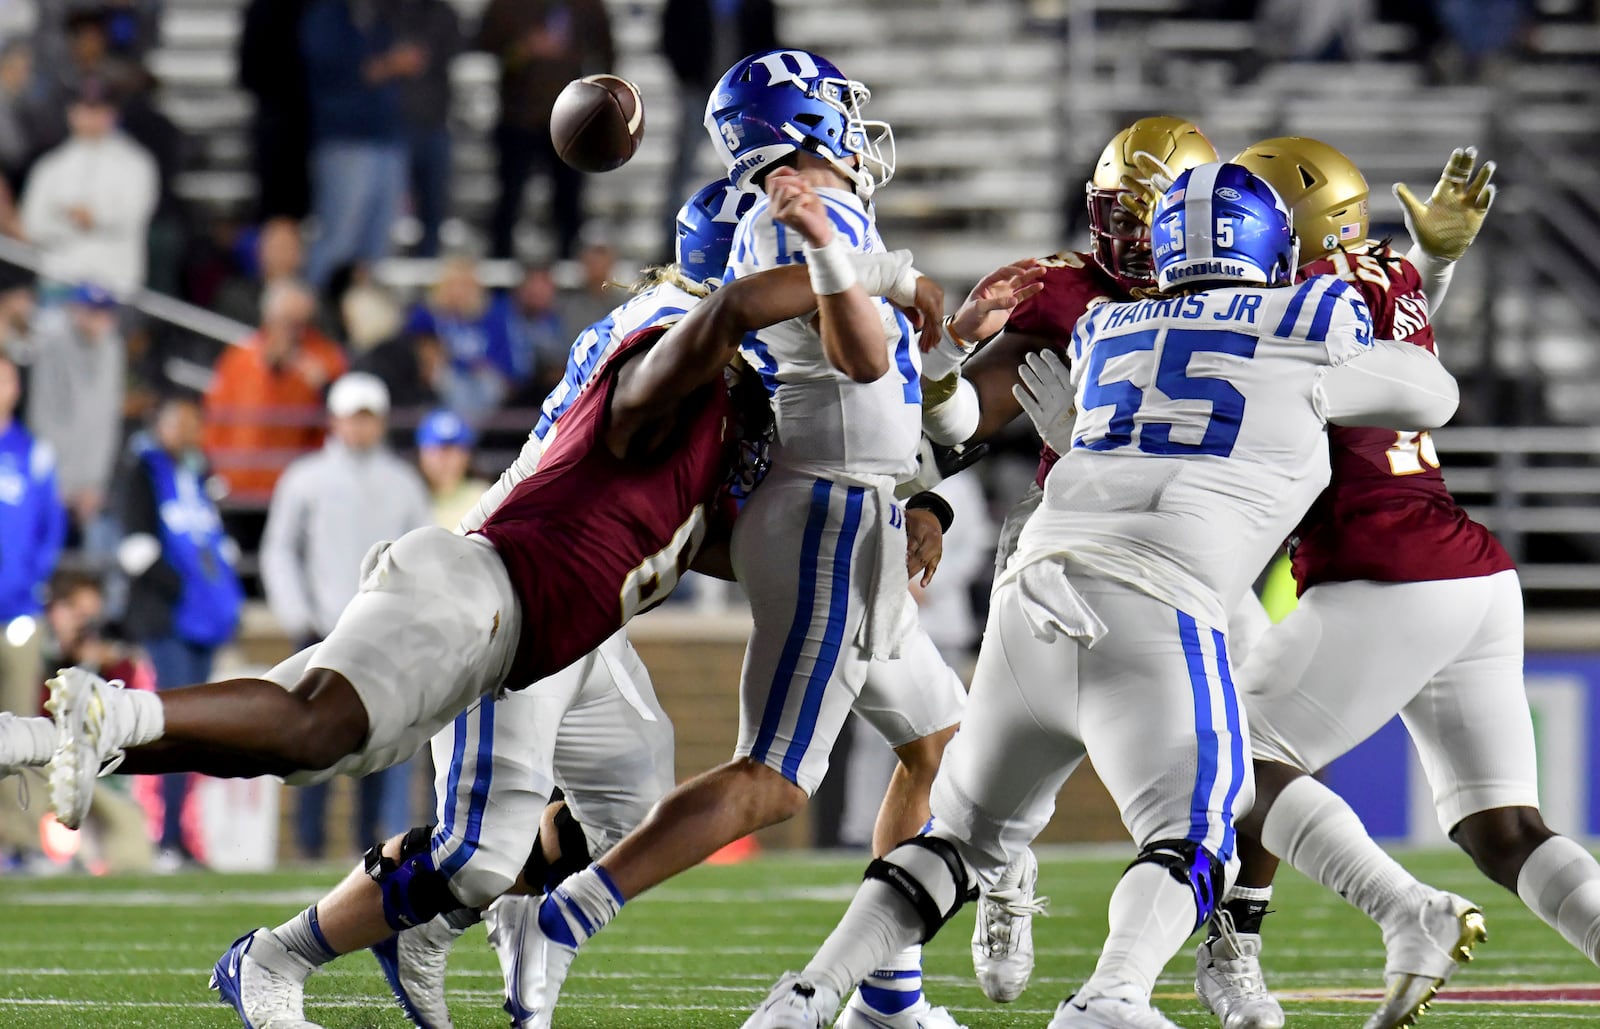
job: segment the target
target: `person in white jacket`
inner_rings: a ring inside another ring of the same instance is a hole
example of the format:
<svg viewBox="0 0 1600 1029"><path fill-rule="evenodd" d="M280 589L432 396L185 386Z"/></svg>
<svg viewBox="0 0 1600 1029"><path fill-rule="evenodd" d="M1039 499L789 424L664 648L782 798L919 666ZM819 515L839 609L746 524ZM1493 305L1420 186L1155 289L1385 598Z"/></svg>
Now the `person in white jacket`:
<svg viewBox="0 0 1600 1029"><path fill-rule="evenodd" d="M28 240L43 250L45 275L65 283L91 282L124 297L145 283L148 226L158 198L158 169L151 154L117 129L117 110L103 83L88 79L67 110L71 134L64 143L42 155L29 177L21 202L21 223Z"/></svg>

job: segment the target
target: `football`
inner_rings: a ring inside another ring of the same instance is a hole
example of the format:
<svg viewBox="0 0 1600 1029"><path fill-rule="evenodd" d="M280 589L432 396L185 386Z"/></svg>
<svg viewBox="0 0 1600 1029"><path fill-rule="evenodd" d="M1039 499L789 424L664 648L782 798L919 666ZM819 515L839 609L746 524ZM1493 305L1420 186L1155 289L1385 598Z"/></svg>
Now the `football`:
<svg viewBox="0 0 1600 1029"><path fill-rule="evenodd" d="M625 164L638 149L644 131L644 113L640 91L630 80L609 74L597 74L573 80L559 94L552 108L550 126L552 141L559 157L570 166L585 172L608 172Z"/></svg>

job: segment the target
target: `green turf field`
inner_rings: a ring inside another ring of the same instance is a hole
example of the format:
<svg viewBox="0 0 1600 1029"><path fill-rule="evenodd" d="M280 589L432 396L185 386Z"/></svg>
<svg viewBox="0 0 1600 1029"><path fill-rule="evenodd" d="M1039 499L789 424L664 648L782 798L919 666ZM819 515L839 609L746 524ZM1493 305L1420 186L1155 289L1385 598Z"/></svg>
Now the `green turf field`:
<svg viewBox="0 0 1600 1029"><path fill-rule="evenodd" d="M210 966L234 937L259 924L277 924L339 878L334 871L239 877L209 875L111 880L9 880L0 882L0 1027L225 1027L239 1024L205 987ZM773 857L737 867L700 869L630 907L580 959L555 1021L561 1029L612 1027L736 1027L782 971L800 966L842 911L864 862L854 858ZM1122 865L1115 857L1055 856L1045 860L1040 889L1053 897L1052 916L1037 923L1039 962L1030 992L1012 1006L991 1005L972 984L968 944L973 916L964 911L929 950L929 996L955 1010L972 1029L1045 1025L1056 1002L1075 987L1093 965L1104 928L1104 901ZM1376 929L1334 897L1286 873L1268 926L1268 980L1287 997L1292 1027L1360 1026L1370 1002L1350 993L1378 985L1383 955ZM1452 987L1527 987L1527 995L1556 994L1555 985L1600 984L1600 974L1509 895L1479 879L1464 858L1452 853L1407 855L1404 862L1430 881L1480 900L1487 912L1491 939ZM372 960L356 954L314 978L306 1013L332 1029L405 1027ZM1440 1004L1421 1023L1441 1029L1527 1025L1554 1028L1600 1025L1600 1007L1524 1000L1508 1003L1473 994ZM499 1007L499 974L479 929L457 948L451 998L460 1029L505 1026ZM1190 957L1175 960L1158 988L1158 1005L1184 1027L1216 1024L1192 999Z"/></svg>

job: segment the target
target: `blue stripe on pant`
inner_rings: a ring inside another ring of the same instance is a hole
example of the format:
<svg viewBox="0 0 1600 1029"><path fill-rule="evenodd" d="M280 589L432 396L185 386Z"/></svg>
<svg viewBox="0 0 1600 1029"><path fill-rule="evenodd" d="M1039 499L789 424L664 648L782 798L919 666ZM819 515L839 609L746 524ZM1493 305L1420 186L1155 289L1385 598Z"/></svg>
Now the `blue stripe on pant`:
<svg viewBox="0 0 1600 1029"><path fill-rule="evenodd" d="M466 749L467 728L470 711L458 717L455 727L455 737L449 781L449 795L445 802L445 819L432 840L435 850L454 839L460 840L458 846L438 867L445 876L453 875L466 865L477 851L492 778L495 704L484 701L477 708L478 737L475 755L475 772L469 800L466 822L458 834L456 827L457 798Z"/></svg>
<svg viewBox="0 0 1600 1029"><path fill-rule="evenodd" d="M1191 798L1188 839L1203 846L1213 834L1213 827L1220 830L1214 852L1219 861L1228 862L1234 851L1233 805L1242 789L1245 770L1239 704L1227 665L1224 635L1219 630L1212 630L1219 670L1222 704L1219 712L1212 695L1212 685L1200 639L1198 627L1193 617L1179 610L1177 622L1192 689L1197 755L1197 775ZM1221 770L1223 733L1229 733L1228 750L1227 788L1220 811L1215 813L1221 824L1214 827L1211 801Z"/></svg>

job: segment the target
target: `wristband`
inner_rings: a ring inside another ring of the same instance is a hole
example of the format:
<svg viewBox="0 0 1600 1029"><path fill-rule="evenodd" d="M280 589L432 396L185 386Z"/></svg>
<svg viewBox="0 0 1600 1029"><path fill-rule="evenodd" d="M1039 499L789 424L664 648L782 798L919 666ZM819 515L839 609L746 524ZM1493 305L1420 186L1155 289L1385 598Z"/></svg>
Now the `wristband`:
<svg viewBox="0 0 1600 1029"><path fill-rule="evenodd" d="M834 233L829 242L822 247L814 248L808 245L803 249L813 291L818 296L841 294L858 283L856 269L850 258L851 254L838 233Z"/></svg>
<svg viewBox="0 0 1600 1029"><path fill-rule="evenodd" d="M926 510L933 514L940 523L942 531L948 533L953 523L954 517L953 507L942 497L931 491L922 491L907 500L904 505L907 510Z"/></svg>

